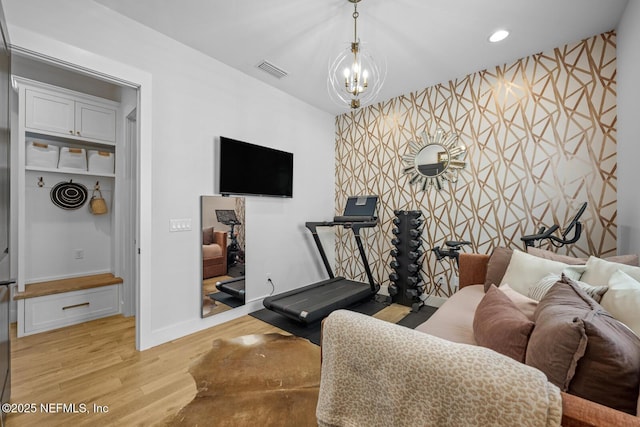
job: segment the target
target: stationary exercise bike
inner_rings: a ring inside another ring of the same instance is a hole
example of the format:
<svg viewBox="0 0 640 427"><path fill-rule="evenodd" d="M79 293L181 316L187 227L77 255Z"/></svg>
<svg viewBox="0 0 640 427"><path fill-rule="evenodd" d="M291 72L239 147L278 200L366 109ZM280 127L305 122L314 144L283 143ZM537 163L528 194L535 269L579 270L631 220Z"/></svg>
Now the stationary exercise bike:
<svg viewBox="0 0 640 427"><path fill-rule="evenodd" d="M459 253L462 247L466 245L471 245L471 241L445 241L444 244L446 248L445 250L440 246L436 246L431 249L432 252L434 252L437 261L441 261L447 258L456 260L456 266L459 267ZM428 294L422 294L420 297L422 304L436 291L436 288L440 288L442 285L441 281L443 277L441 276L436 282L434 287L432 291Z"/></svg>
<svg viewBox="0 0 640 427"><path fill-rule="evenodd" d="M230 234L230 242L227 247L227 275L232 276L232 278L216 282L216 288L220 291L230 295L244 303L245 301L245 282L244 259L244 252L240 246L237 239L237 234L234 227L242 224L238 219L234 210L220 210L216 209L215 211L218 222L230 227L229 236ZM232 273L229 269L237 265L239 266L239 271Z"/></svg>
<svg viewBox="0 0 640 427"><path fill-rule="evenodd" d="M230 243L227 247L227 268L234 266L237 262L243 260L244 254L237 240L237 234L234 229L236 225L241 225L241 224L236 215L234 210L220 210L216 209L215 211L218 223L219 222L230 227L229 236L230 234Z"/></svg>
<svg viewBox="0 0 640 427"><path fill-rule="evenodd" d="M572 244L578 241L581 235L582 225L579 219L587 208L587 202L584 202L579 209L577 213L561 234L561 236L557 236L553 234L560 228L556 223L547 229L544 226L540 228L536 234L522 236L521 240L525 243L525 247L533 247L537 241L539 247L544 240L548 240L550 244L556 247L561 247L567 244ZM569 238L567 237L574 228L575 230L573 236Z"/></svg>
<svg viewBox="0 0 640 427"><path fill-rule="evenodd" d="M459 266L459 252L463 245L471 245L471 241L445 241L445 246L449 249L441 249L440 245L430 249L435 253L437 261L440 261L447 257L456 261L456 266Z"/></svg>

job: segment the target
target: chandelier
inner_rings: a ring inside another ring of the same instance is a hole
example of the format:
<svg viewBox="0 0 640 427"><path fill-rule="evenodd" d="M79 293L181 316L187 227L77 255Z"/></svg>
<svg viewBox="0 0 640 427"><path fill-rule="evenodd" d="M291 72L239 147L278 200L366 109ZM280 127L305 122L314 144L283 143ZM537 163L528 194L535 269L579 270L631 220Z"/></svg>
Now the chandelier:
<svg viewBox="0 0 640 427"><path fill-rule="evenodd" d="M356 5L362 0L347 0L354 5L353 17L354 21L354 35L353 42L336 57L329 65L329 74L327 85L331 98L340 105L348 105L353 109L359 108L373 100L379 93L386 76L386 63L383 59L379 64L374 61L373 55L360 42L357 32L357 19L359 15Z"/></svg>

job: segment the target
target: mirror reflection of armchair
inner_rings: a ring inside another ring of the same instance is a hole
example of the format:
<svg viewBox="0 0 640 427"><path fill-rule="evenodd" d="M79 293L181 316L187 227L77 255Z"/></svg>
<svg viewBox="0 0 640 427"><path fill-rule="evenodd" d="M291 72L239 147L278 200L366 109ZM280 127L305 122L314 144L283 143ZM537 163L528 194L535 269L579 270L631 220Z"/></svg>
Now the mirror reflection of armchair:
<svg viewBox="0 0 640 427"><path fill-rule="evenodd" d="M203 279L206 279L218 276L222 276L227 274L227 231L214 231L214 227L208 227L202 230L202 256L202 269Z"/></svg>

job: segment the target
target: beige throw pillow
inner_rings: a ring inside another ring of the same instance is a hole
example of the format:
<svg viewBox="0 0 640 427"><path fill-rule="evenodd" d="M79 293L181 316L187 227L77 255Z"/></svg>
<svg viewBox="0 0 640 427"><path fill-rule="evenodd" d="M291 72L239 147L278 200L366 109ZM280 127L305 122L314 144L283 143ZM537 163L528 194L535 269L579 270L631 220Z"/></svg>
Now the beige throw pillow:
<svg viewBox="0 0 640 427"><path fill-rule="evenodd" d="M608 290L601 300L601 304L610 314L630 328L636 335L640 336L640 283L632 277L620 270L616 270L610 278L608 284Z"/></svg>
<svg viewBox="0 0 640 427"><path fill-rule="evenodd" d="M535 286L540 280L549 274L554 273L559 275L564 271L569 277L580 279L582 268L581 266L573 266L560 262L537 257L516 249L514 249L508 266L500 284L509 284L512 289L526 296L531 288Z"/></svg>
<svg viewBox="0 0 640 427"><path fill-rule="evenodd" d="M607 286L610 278L616 271L620 270L637 280L640 280L640 267L609 261L592 256L590 256L586 264L587 269L580 280L594 286Z"/></svg>

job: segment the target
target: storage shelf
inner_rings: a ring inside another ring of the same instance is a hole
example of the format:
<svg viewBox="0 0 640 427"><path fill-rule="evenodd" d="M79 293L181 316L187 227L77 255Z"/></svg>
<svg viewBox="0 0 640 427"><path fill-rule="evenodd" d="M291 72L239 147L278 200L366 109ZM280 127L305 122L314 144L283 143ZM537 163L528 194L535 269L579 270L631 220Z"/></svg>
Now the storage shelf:
<svg viewBox="0 0 640 427"><path fill-rule="evenodd" d="M34 166L26 166L24 170L31 171L48 172L66 174L84 175L89 176L111 177L111 178L115 177L115 173L104 173L87 171L70 169L66 169L50 168Z"/></svg>
<svg viewBox="0 0 640 427"><path fill-rule="evenodd" d="M114 150L118 144L114 142L93 140L79 137L67 136L52 134L48 134L44 132L31 129L25 129L26 140L41 142L48 142L57 145L65 145L75 147L88 147L98 149Z"/></svg>
<svg viewBox="0 0 640 427"><path fill-rule="evenodd" d="M27 284L24 292L17 292L14 296L14 300L27 299L42 296L94 288L99 287L123 283L123 279L119 277L115 276L111 273L104 273L102 274L84 276L48 281Z"/></svg>

